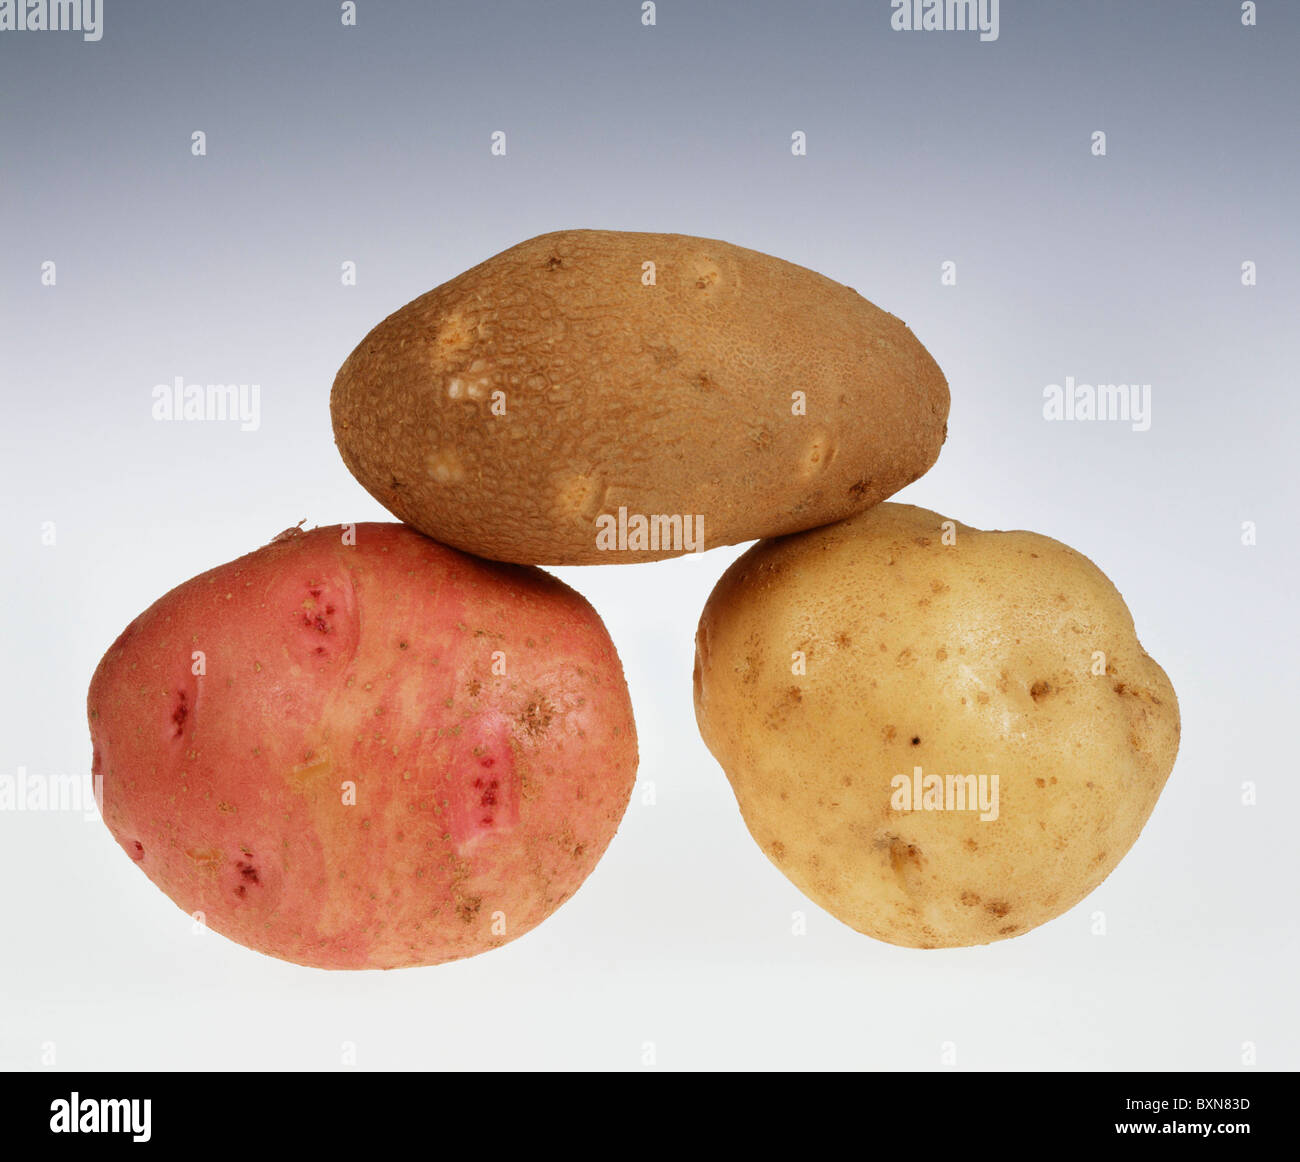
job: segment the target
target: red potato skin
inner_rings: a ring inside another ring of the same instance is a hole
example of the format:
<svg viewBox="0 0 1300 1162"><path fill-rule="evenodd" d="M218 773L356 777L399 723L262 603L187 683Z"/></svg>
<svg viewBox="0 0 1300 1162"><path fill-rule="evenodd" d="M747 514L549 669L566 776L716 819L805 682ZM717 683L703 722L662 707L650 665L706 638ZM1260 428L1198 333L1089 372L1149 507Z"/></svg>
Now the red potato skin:
<svg viewBox="0 0 1300 1162"><path fill-rule="evenodd" d="M529 931L573 894L606 850L630 798L637 762L635 726L619 658L597 614L580 595L539 569L484 561L435 543L401 524L372 523L292 532L248 555L203 574L170 591L131 623L100 661L87 696L95 774L102 777L104 819L120 845L177 905L243 946L299 964L331 970L439 964L485 951Z"/></svg>

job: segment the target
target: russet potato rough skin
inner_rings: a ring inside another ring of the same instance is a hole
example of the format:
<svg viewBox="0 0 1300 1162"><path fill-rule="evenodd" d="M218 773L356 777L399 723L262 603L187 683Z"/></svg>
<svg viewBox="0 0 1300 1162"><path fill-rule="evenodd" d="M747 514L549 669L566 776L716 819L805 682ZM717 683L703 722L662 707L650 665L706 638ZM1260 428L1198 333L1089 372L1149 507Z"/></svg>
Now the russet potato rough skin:
<svg viewBox="0 0 1300 1162"><path fill-rule="evenodd" d="M855 929L893 944L927 948L980 944L1018 935L1064 912L1098 886L1137 839L1174 764L1180 725L1176 696L1164 671L1143 651L1120 593L1087 558L1055 540L1029 532L983 532L954 522L956 543L945 545L942 515L889 502L831 527L757 544L726 571L706 605L697 634L695 705L702 737L727 773L749 831L770 860L812 900ZM981 822L978 812L892 809L892 779L920 765L925 774L998 775L998 818ZM791 673L796 650L805 656L806 675Z"/></svg>
<svg viewBox="0 0 1300 1162"><path fill-rule="evenodd" d="M349 546L340 527L294 533L173 589L130 624L101 660L88 693L94 773L102 776L104 817L116 840L179 906L237 942L275 957L320 968L387 968L438 963L485 951L529 931L576 891L604 852L629 801L637 760L634 722L619 659L598 616L581 596L540 570L475 560L395 524L359 524Z"/></svg>
<svg viewBox="0 0 1300 1162"><path fill-rule="evenodd" d="M921 475L934 463L945 437L949 395L944 375L905 324L839 283L807 269L725 242L672 234L569 230L535 237L486 261L406 305L374 328L347 359L336 377L331 402L336 441L349 470L397 517L444 543L493 559L532 564L614 563L677 556L684 547L604 552L595 543L598 516L702 515L705 548L815 527L869 507ZM806 416L791 414L795 391L806 392ZM643 285L644 263L654 263L655 285Z"/></svg>

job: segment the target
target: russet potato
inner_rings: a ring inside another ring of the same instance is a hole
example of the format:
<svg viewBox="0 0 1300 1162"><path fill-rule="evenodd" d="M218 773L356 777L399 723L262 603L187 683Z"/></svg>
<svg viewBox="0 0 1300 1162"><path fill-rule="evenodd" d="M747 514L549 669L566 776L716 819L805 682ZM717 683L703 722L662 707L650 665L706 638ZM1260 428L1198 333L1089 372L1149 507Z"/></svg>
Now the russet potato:
<svg viewBox="0 0 1300 1162"><path fill-rule="evenodd" d="M331 407L336 442L346 465L366 489L400 519L443 543L492 559L531 564L584 564L652 560L822 525L875 504L928 470L945 438L950 393L937 365L906 325L845 286L803 267L722 241L672 234L567 229L518 244L407 304L375 327L346 359L333 384Z"/></svg>
<svg viewBox="0 0 1300 1162"><path fill-rule="evenodd" d="M1138 838L1172 769L1179 741L1179 707L1167 674L1142 648L1125 602L1105 575L1083 555L1050 538L1029 532L982 532L918 507L887 503L828 527L759 543L732 564L709 597L696 634L695 705L701 734L729 778L748 829L767 857L812 900L858 931L896 944L927 948L981 944L1026 932L1069 909L1102 882Z"/></svg>

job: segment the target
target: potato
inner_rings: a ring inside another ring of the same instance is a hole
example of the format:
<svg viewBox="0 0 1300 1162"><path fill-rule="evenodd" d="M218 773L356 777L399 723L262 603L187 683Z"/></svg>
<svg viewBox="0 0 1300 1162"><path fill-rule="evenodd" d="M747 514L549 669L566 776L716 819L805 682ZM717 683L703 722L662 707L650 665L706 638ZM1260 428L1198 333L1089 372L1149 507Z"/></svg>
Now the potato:
<svg viewBox="0 0 1300 1162"><path fill-rule="evenodd" d="M760 543L734 562L709 597L697 634L694 704L703 738L728 775L749 832L769 858L809 898L858 931L895 944L925 948L981 944L1025 932L1071 908L1101 882L1135 842L1174 764L1180 727L1176 696L1163 670L1143 651L1121 595L1087 558L1057 541L1029 532L982 532L917 507L888 503L826 528Z"/></svg>
<svg viewBox="0 0 1300 1162"><path fill-rule="evenodd" d="M781 260L719 241L669 234L569 230L536 237L503 252L406 305L374 328L343 364L334 383L331 404L336 442L347 466L367 490L399 518L444 543L493 559L530 564L586 564L650 560L814 527L874 505L928 470L945 438L949 396L943 374L905 324L837 282Z"/></svg>
<svg viewBox="0 0 1300 1162"><path fill-rule="evenodd" d="M629 799L637 761L635 727L620 662L599 617L582 597L542 571L472 559L396 524L358 524L292 534L176 587L131 623L99 663L87 698L96 774L102 776L104 818L117 841L165 894L218 932L261 952L310 967L359 969L435 964L494 948L534 927L575 892L607 848Z"/></svg>

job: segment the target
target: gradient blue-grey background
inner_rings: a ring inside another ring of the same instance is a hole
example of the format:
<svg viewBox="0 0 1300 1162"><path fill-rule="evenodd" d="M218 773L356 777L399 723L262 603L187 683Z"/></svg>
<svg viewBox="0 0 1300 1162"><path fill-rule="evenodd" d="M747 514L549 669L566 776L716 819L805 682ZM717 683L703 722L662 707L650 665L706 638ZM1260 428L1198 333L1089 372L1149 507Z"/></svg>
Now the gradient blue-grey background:
<svg viewBox="0 0 1300 1162"><path fill-rule="evenodd" d="M697 737L691 704L692 630L708 591L738 549L652 565L560 570L603 614L629 673L641 741L640 783L618 837L585 888L544 926L502 950L443 968L349 975L312 972L258 956L191 924L123 855L102 825L68 813L0 812L0 1062L5 1068L341 1068L349 1043L360 1067L642 1067L683 1068L1233 1069L1298 1067L1296 627L1300 140L1300 6L1263 0L1257 28L1242 27L1237 1L1040 4L1002 0L999 34L892 32L888 0L845 3L663 2L646 28L639 2L359 3L357 28L342 27L339 3L106 3L102 41L67 33L0 33L0 356L4 540L0 774L81 772L90 761L83 695L95 663L125 623L175 583L254 548L288 525L384 518L333 449L327 397L336 367L371 326L407 300L525 237L564 226L670 231L722 238L821 270L906 320L944 368L953 390L949 440L935 469L900 496L970 524L1047 532L1092 556L1129 600L1144 644L1175 681L1185 723L1179 764L1141 840L1102 887L1067 915L1022 937L982 949L919 953L860 937L803 899L749 839L723 775ZM1152 427L1044 421L1042 390L1065 379L1152 384ZM189 383L259 383L261 425L154 422L151 389L180 375ZM1257 262L1258 286L1241 285L1244 261Z"/></svg>

